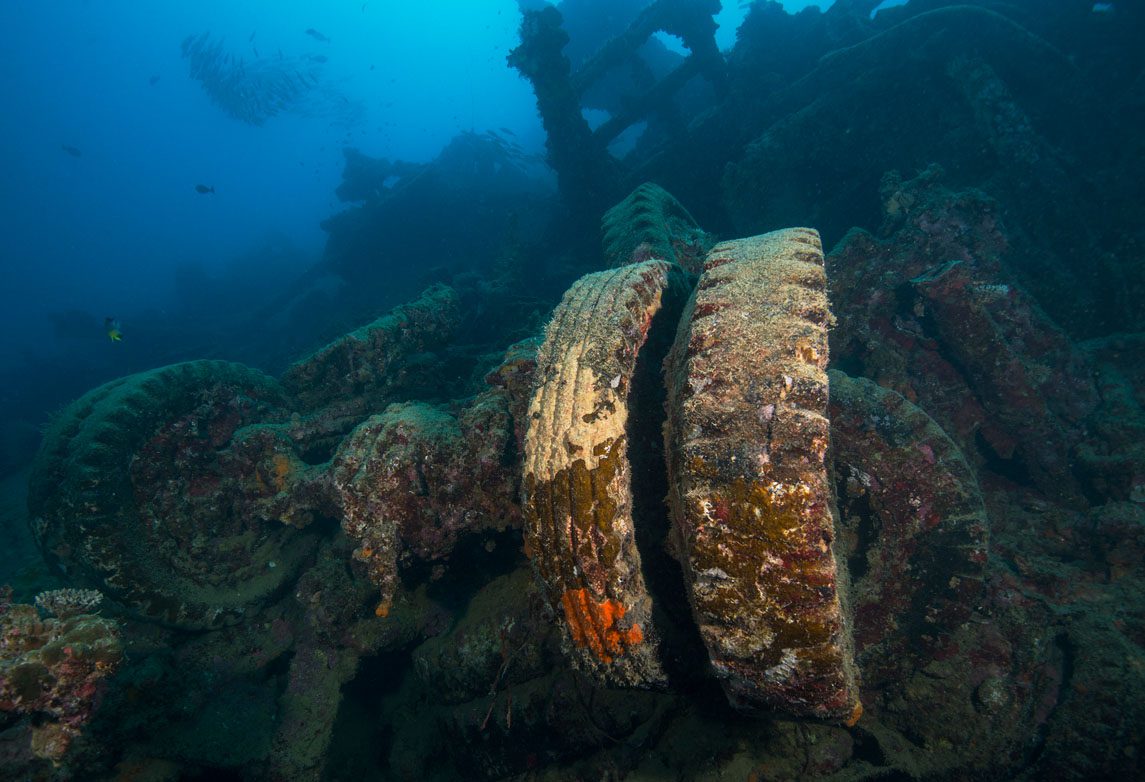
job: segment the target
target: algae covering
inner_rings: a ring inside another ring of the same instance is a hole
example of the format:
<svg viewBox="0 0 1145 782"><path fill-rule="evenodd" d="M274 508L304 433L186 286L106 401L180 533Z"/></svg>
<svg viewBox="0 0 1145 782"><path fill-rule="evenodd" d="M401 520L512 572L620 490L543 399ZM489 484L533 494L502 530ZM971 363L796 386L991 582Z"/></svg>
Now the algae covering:
<svg viewBox="0 0 1145 782"><path fill-rule="evenodd" d="M571 287L554 313L538 356L534 392L529 408L523 472L526 550L536 569L551 605L562 614L576 662L606 680L628 685L662 685L666 680L656 652L658 641L633 527L631 473L627 451L628 397L639 354L657 317L670 317L678 309L682 283L677 267L653 261L584 276Z"/></svg>
<svg viewBox="0 0 1145 782"><path fill-rule="evenodd" d="M192 692L204 701L192 720L159 722L134 748L164 763L249 770L254 778L341 779L359 718L378 710L396 727L384 751L388 772L405 777L497 779L597 761L660 774L671 761L685 776L700 774L679 748L744 742L729 768L759 775L799 755L828 775L873 779L890 767L926 778L967 771L984 777L1021 755L1039 729L1061 737L1045 763L1068 764L1070 748L1099 740L1072 727L1087 712L1063 694L1069 676L1094 691L1110 691L1111 674L1132 648L1091 611L1065 632L1042 631L1056 620L1037 590L1091 600L1094 584L1081 570L1069 584L1023 554L1029 527L1048 523L1042 546L1071 540L1070 525L1088 524L1114 588L1127 591L1140 551L1133 429L1109 440L1118 450L1079 449L1078 481L1118 501L1075 515L1034 497L1016 501L982 465L990 457L976 450L973 424L991 444L1018 426L1018 409L1030 414L1031 430L1079 436L1066 410L1101 410L1100 432L1122 416L1137 420L1124 379L1139 344L1127 338L1071 352L1037 312L982 278L965 280L967 262L934 263L936 255L971 255L980 275L1001 241L980 196L919 194L932 184L892 182L894 204L927 205L890 239L878 243L857 231L830 258L842 277L893 274L900 282L897 302L871 284L828 309L819 239L814 230L791 229L714 246L688 302L688 276L677 264L651 260L581 277L556 310L539 348L531 338L506 350L498 366L476 372L483 390L463 400L398 402L402 383L389 384L407 365L443 366L436 358L416 357L434 327L426 302L454 295L436 288L420 300L426 327L378 330L378 343L335 342L287 372L320 386L285 395L274 380L231 363L179 364L102 386L57 419L32 481L40 543L75 583L100 588L118 612L129 656L93 659L78 645L62 653L30 606L1 608L15 654L5 710L26 717L24 763L83 763L106 687L120 714L152 687L158 694ZM1074 407L1029 404L1040 361L1074 378ZM334 368L352 353L389 368L357 393ZM99 608L90 589L44 592L36 605L65 613ZM936 351L960 329L1005 343L993 365L982 348ZM272 555L291 573L270 593L258 593L252 566ZM827 372L827 327L852 355L847 367L880 379ZM381 706L371 683L400 671L411 650L414 673ZM718 684L735 709L765 715L764 721L737 719L697 694ZM83 548L84 534L116 519L105 548ZM924 321L909 340L900 320L882 316L889 305ZM1083 358L1098 365L1103 400L1096 409ZM243 741L219 728L221 714L241 714ZM1139 710L1103 711L1120 731L1135 723ZM128 572L152 602L116 588ZM650 527L663 522L679 571ZM248 579L215 593L194 585ZM285 558L288 541L301 541L297 562Z"/></svg>
<svg viewBox="0 0 1145 782"><path fill-rule="evenodd" d="M827 328L831 321L825 291L823 256L817 232L807 229L791 229L717 245L710 250L668 362L669 413L666 437L675 535L695 616L714 667L733 705L747 709L768 708L854 723L861 713L848 619L841 599L846 580L835 555L834 498L828 466L829 424L827 417Z"/></svg>
<svg viewBox="0 0 1145 782"><path fill-rule="evenodd" d="M120 625L114 620L94 615L97 601L80 589L37 595L36 606L11 603L11 589L0 589L0 712L31 716L30 725L25 726L32 757L58 765L67 761L74 743L83 744L84 729L97 709L106 681L123 662L124 654ZM57 610L55 617L42 617L36 608L47 604ZM65 766L68 776L82 770Z"/></svg>
<svg viewBox="0 0 1145 782"><path fill-rule="evenodd" d="M371 416L349 434L332 461L331 475L345 531L355 543L354 560L363 564L370 579L381 592L375 611L378 616L387 616L400 586L400 560L434 561L447 557L462 537L473 533L519 526L519 510L516 504L517 476L506 468L515 449L509 392L492 388L455 412L421 403L395 403L379 415Z"/></svg>
<svg viewBox="0 0 1145 782"><path fill-rule="evenodd" d="M863 378L853 378L834 370L829 373L831 433L843 549L849 562L853 589L854 628L857 651L868 685L893 678L910 657L932 653L928 636L954 630L969 619L981 600L988 547L987 515L978 484L960 449L925 412L898 394Z"/></svg>
<svg viewBox="0 0 1145 782"><path fill-rule="evenodd" d="M411 384L410 358L418 352L436 347L447 341L456 327L459 319L457 293L449 286L437 285L425 290L417 299L395 308L380 318L337 339L293 364L283 376L282 383L301 410L307 411L341 405L356 411L372 411L383 405Z"/></svg>
<svg viewBox="0 0 1145 782"><path fill-rule="evenodd" d="M701 229L690 213L669 193L654 183L643 183L621 202L607 211L602 218L602 241L605 258L614 268L649 259L667 260L692 273L700 272L704 254L712 243L711 237Z"/></svg>
<svg viewBox="0 0 1145 782"><path fill-rule="evenodd" d="M114 381L92 391L61 412L46 436L30 479L29 504L35 537L45 555L78 584L100 589L140 616L187 629L211 628L243 622L296 577L314 546L313 538L266 516L246 512L250 495L275 493L274 487L257 487L257 477L243 470L229 448L242 426L284 417L285 397L274 379L237 364L203 361L169 366Z"/></svg>

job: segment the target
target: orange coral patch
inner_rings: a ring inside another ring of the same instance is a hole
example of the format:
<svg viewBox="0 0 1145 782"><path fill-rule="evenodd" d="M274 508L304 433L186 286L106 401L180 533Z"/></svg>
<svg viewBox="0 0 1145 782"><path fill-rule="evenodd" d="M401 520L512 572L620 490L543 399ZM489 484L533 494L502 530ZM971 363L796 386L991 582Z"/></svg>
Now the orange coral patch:
<svg viewBox="0 0 1145 782"><path fill-rule="evenodd" d="M618 623L625 615L627 608L618 601L610 599L598 602L592 599L585 588L566 591L560 598L571 637L578 646L588 648L605 663L611 663L614 657L643 642L643 632L637 623L628 628L619 628Z"/></svg>
<svg viewBox="0 0 1145 782"><path fill-rule="evenodd" d="M285 491L287 484L287 478L291 471L292 465L290 458L282 454L275 454L273 457L273 464L274 482L276 490L279 492Z"/></svg>

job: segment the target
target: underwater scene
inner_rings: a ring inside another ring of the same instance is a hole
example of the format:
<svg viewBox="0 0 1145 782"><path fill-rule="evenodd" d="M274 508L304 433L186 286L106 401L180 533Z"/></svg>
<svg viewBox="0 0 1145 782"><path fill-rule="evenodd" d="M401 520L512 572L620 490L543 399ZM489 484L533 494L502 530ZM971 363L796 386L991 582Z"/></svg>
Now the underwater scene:
<svg viewBox="0 0 1145 782"><path fill-rule="evenodd" d="M2 4L0 298L9 326L0 335L0 782L449 782L1115 781L1145 779L1145 10L1139 0L353 0L348 2L8 0Z"/></svg>

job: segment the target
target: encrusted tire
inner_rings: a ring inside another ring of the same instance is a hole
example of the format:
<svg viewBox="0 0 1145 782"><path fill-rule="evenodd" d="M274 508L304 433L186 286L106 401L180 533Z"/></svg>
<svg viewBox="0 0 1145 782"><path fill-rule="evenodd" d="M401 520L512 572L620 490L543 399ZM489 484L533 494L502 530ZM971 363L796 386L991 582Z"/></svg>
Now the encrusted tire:
<svg viewBox="0 0 1145 782"><path fill-rule="evenodd" d="M861 714L845 596L835 555L834 498L829 473L827 330L830 320L820 239L814 230L798 228L722 243L711 248L667 363L668 417L666 432L670 495L676 540L697 625L730 702L741 709L776 709L793 714L852 722Z"/></svg>
<svg viewBox="0 0 1145 782"><path fill-rule="evenodd" d="M603 251L606 259L613 268L654 258L674 263L690 273L698 273L702 267L703 256L713 241L698 225L689 212L669 193L654 183L643 183L621 202L606 212L602 219Z"/></svg>
<svg viewBox="0 0 1145 782"><path fill-rule="evenodd" d="M666 680L659 659L657 633L652 623L652 601L645 584L633 520L632 470L628 453L629 405L639 358L655 321L670 328L683 300L684 282L678 268L658 260L587 275L571 287L554 313L537 358L534 393L529 406L523 475L525 548L541 580L548 602L562 616L572 658L602 681L623 686L661 686Z"/></svg>
<svg viewBox="0 0 1145 782"><path fill-rule="evenodd" d="M867 686L881 687L906 677L916 667L932 659L938 645L971 617L981 600L988 541L988 524L984 503L973 473L956 444L925 412L896 392L866 379L830 371L830 420L841 534L852 580L855 643Z"/></svg>
<svg viewBox="0 0 1145 782"><path fill-rule="evenodd" d="M313 536L244 511L244 497L266 490L258 475L244 474L227 450L237 429L284 418L284 397L275 380L236 363L199 361L168 366L112 381L86 394L63 411L50 427L33 467L29 489L29 507L34 535L46 558L75 583L99 589L139 617L186 629L207 629L241 622L290 583L313 547Z"/></svg>

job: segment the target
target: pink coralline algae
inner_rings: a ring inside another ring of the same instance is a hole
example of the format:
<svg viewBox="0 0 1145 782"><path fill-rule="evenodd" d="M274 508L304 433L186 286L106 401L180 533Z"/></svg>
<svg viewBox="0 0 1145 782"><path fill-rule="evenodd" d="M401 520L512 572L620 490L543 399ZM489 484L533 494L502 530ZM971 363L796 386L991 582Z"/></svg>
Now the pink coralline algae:
<svg viewBox="0 0 1145 782"><path fill-rule="evenodd" d="M343 515L342 527L358 544L353 557L364 564L370 577L382 592L376 611L380 617L388 614L399 583L398 561L410 555L427 561L446 557L462 534L492 529L497 531L519 524L519 510L514 500L517 489L516 477L509 468L515 435L506 392L493 388L456 412L422 403L395 404L364 422L347 438L334 460L333 481Z"/></svg>
<svg viewBox="0 0 1145 782"><path fill-rule="evenodd" d="M1099 398L1085 357L1025 291L1012 284L1006 261L1010 240L998 217L999 205L977 191L952 192L940 186L941 171L930 169L912 181L884 180L884 190L892 190L888 205L887 237L881 240L863 231L852 231L826 259L836 286L848 293L837 301L838 328L832 335L832 354L870 378L922 406L967 453L984 452L1023 475L1047 495L1075 505L1082 501L1083 488L1066 455L1085 439L1084 421L1096 408Z"/></svg>

